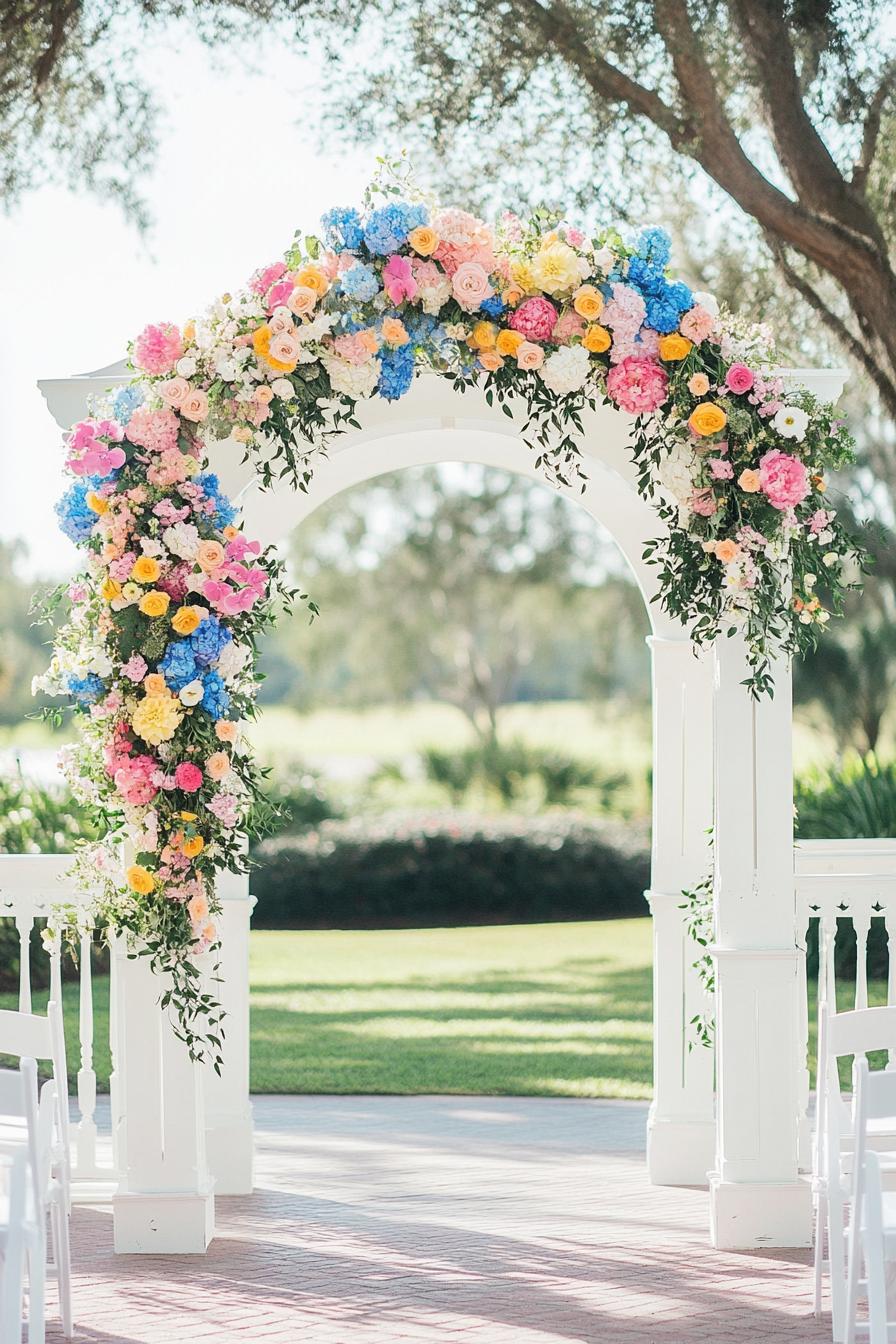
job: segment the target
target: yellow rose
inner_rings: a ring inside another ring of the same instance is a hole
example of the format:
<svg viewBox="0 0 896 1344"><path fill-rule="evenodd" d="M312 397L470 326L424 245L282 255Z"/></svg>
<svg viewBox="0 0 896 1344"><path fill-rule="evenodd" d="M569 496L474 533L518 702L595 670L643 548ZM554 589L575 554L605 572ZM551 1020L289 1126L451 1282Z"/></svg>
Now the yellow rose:
<svg viewBox="0 0 896 1344"><path fill-rule="evenodd" d="M182 606L175 613L171 620L172 627L178 635L186 636L191 634L199 625L204 613L203 609L192 606Z"/></svg>
<svg viewBox="0 0 896 1344"><path fill-rule="evenodd" d="M535 282L531 265L525 261L518 261L511 264L511 276L517 287L524 293L538 288Z"/></svg>
<svg viewBox="0 0 896 1344"><path fill-rule="evenodd" d="M593 324L587 328L582 338L582 345L592 353L602 353L609 349L612 343L611 333L604 327L598 324Z"/></svg>
<svg viewBox="0 0 896 1344"><path fill-rule="evenodd" d="M493 323L486 321L480 321L475 324L469 342L476 348L482 350L490 350L495 347L497 335L497 327Z"/></svg>
<svg viewBox="0 0 896 1344"><path fill-rule="evenodd" d="M180 819L189 822L195 822L199 815L188 811L181 811L179 814Z"/></svg>
<svg viewBox="0 0 896 1344"><path fill-rule="evenodd" d="M694 408L687 422L696 435L707 436L719 432L727 423L727 417L724 411L717 405L711 402L701 402Z"/></svg>
<svg viewBox="0 0 896 1344"><path fill-rule="evenodd" d="M675 362L684 359L692 348L692 342L685 337L674 332L661 337L659 341L659 354L661 359L667 362Z"/></svg>
<svg viewBox="0 0 896 1344"><path fill-rule="evenodd" d="M504 329L498 333L495 343L495 349L499 355L514 357L520 346L526 341L522 333L509 329Z"/></svg>
<svg viewBox="0 0 896 1344"><path fill-rule="evenodd" d="M587 320L593 320L599 316L604 305L603 295L594 286L587 284L579 287L576 291L573 298L573 305L576 312Z"/></svg>
<svg viewBox="0 0 896 1344"><path fill-rule="evenodd" d="M108 511L109 505L107 500L99 496L95 492L91 491L85 495L85 502L90 509L97 514L101 515Z"/></svg>
<svg viewBox="0 0 896 1344"><path fill-rule="evenodd" d="M168 594L154 589L145 593L138 603L138 608L141 613L151 618L157 618L165 615L170 603L170 598Z"/></svg>
<svg viewBox="0 0 896 1344"><path fill-rule="evenodd" d="M259 358L266 359L269 352L271 339L273 334L269 325L265 323L254 331L252 335L252 343L255 353Z"/></svg>
<svg viewBox="0 0 896 1344"><path fill-rule="evenodd" d="M582 277L582 263L576 252L565 243L557 240L541 248L532 261L532 277L537 287L546 293L555 295L570 291L578 284Z"/></svg>
<svg viewBox="0 0 896 1344"><path fill-rule="evenodd" d="M419 226L411 231L408 236L408 243L420 256L430 256L435 250L440 240L435 230L428 226Z"/></svg>
<svg viewBox="0 0 896 1344"><path fill-rule="evenodd" d="M183 853L188 858L193 858L198 856L204 848L204 841L201 836L197 835L183 841L181 848Z"/></svg>
<svg viewBox="0 0 896 1344"><path fill-rule="evenodd" d="M101 594L104 599L108 601L112 601L121 596L122 589L120 583L108 576L104 581L101 587Z"/></svg>
<svg viewBox="0 0 896 1344"><path fill-rule="evenodd" d="M181 721L182 713L177 699L169 694L147 694L137 705L132 715L131 721L135 733L150 745L159 745L173 737Z"/></svg>
<svg viewBox="0 0 896 1344"><path fill-rule="evenodd" d="M158 560L146 555L141 555L135 561L131 570L131 576L135 581L145 584L154 583L159 577L161 570Z"/></svg>
<svg viewBox="0 0 896 1344"><path fill-rule="evenodd" d="M141 895L149 895L154 890L155 881L151 873L143 866L135 864L127 868L125 875L128 884L132 890Z"/></svg>
<svg viewBox="0 0 896 1344"><path fill-rule="evenodd" d="M311 289L319 296L325 295L329 287L329 281L321 269L312 265L307 265L293 277L296 285Z"/></svg>

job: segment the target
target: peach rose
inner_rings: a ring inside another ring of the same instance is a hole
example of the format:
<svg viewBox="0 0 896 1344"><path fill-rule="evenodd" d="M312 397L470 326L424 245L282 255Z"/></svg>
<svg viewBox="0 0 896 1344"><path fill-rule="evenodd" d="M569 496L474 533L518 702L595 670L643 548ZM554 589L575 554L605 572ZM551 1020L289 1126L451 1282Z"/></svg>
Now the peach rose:
<svg viewBox="0 0 896 1344"><path fill-rule="evenodd" d="M182 407L191 390L190 385L185 378L178 375L164 381L158 386L158 390L163 400L170 406L177 409Z"/></svg>
<svg viewBox="0 0 896 1344"><path fill-rule="evenodd" d="M297 361L300 350L300 344L293 332L283 331L274 334L271 340L269 350L270 359L278 364L294 366Z"/></svg>
<svg viewBox="0 0 896 1344"><path fill-rule="evenodd" d="M219 542L212 540L208 540L200 543L197 554L197 560L200 567L205 573L210 573L217 569L223 562L225 558L225 550Z"/></svg>
<svg viewBox="0 0 896 1344"><path fill-rule="evenodd" d="M209 778L217 782L221 780L230 772L231 766L230 759L227 753L219 750L208 757L206 763L206 772Z"/></svg>
<svg viewBox="0 0 896 1344"><path fill-rule="evenodd" d="M296 285L286 302L286 306L295 316L304 317L312 312L317 302L318 294L316 290L306 285Z"/></svg>
<svg viewBox="0 0 896 1344"><path fill-rule="evenodd" d="M536 344L528 341L524 341L517 349L516 357L519 368L527 370L534 370L540 368L544 359L544 350Z"/></svg>
<svg viewBox="0 0 896 1344"><path fill-rule="evenodd" d="M184 399L180 407L181 414L186 418L195 422L201 422L207 418L209 411L208 397L202 389L192 389Z"/></svg>
<svg viewBox="0 0 896 1344"><path fill-rule="evenodd" d="M147 696L153 696L165 694L168 690L163 675L156 673L152 673L145 677L142 688Z"/></svg>
<svg viewBox="0 0 896 1344"><path fill-rule="evenodd" d="M263 405L267 405L272 401L274 394L271 388L265 384L257 386L253 394L255 401Z"/></svg>
<svg viewBox="0 0 896 1344"><path fill-rule="evenodd" d="M216 722L215 727L215 732L220 742L234 743L238 735L238 725L233 721L221 719Z"/></svg>
<svg viewBox="0 0 896 1344"><path fill-rule="evenodd" d="M710 386L709 379L705 373L699 372L692 375L687 384L688 388L692 395L699 397L703 397L708 393Z"/></svg>
<svg viewBox="0 0 896 1344"><path fill-rule="evenodd" d="M760 488L760 475L758 471L751 469L745 469L740 475L737 482L740 488L747 493L757 493Z"/></svg>
<svg viewBox="0 0 896 1344"><path fill-rule="evenodd" d="M393 347L397 347L407 344L409 340L409 335L402 321L398 318L386 317L382 323L382 337L385 343Z"/></svg>
<svg viewBox="0 0 896 1344"><path fill-rule="evenodd" d="M493 350L487 350L481 352L479 356L479 363L482 368L488 371L495 371L504 366L504 360Z"/></svg>
<svg viewBox="0 0 896 1344"><path fill-rule="evenodd" d="M479 308L484 300L490 297L494 292L489 281L488 272L477 262L468 261L460 264L452 277L452 292L460 307L467 312L472 312Z"/></svg>
<svg viewBox="0 0 896 1344"><path fill-rule="evenodd" d="M715 543L714 551L717 559L722 563L727 564L733 561L740 554L740 547L733 540L727 539Z"/></svg>
<svg viewBox="0 0 896 1344"><path fill-rule="evenodd" d="M420 226L410 231L408 235L408 243L420 256L431 256L440 242L439 237L435 230L428 226Z"/></svg>
<svg viewBox="0 0 896 1344"><path fill-rule="evenodd" d="M306 265L293 277L297 287L308 288L312 290L320 297L326 294L329 287L329 282L323 270L315 265Z"/></svg>
<svg viewBox="0 0 896 1344"><path fill-rule="evenodd" d="M205 895L201 893L197 893L190 900L187 905L187 909L191 922L195 925L201 923L207 919L209 912L209 908L207 899Z"/></svg>

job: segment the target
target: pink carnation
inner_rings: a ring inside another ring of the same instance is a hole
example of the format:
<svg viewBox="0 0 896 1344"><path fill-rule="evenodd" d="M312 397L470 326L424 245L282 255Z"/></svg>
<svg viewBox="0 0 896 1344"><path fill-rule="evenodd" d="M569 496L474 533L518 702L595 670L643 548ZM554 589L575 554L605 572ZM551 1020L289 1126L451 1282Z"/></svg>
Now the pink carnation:
<svg viewBox="0 0 896 1344"><path fill-rule="evenodd" d="M134 347L134 359L137 365L150 374L159 375L170 373L183 353L183 347L181 333L175 325L167 323L156 325L149 324L136 339Z"/></svg>
<svg viewBox="0 0 896 1344"><path fill-rule="evenodd" d="M608 396L622 409L633 415L649 413L659 408L666 399L668 392L668 377L661 365L651 359L630 356L610 370L607 382Z"/></svg>
<svg viewBox="0 0 896 1344"><path fill-rule="evenodd" d="M725 382L728 389L735 394L742 394L752 389L754 382L754 375L751 369L745 364L740 361L731 365L726 374Z"/></svg>
<svg viewBox="0 0 896 1344"><path fill-rule="evenodd" d="M802 461L795 457L777 450L771 450L762 457L759 464L760 487L773 507L782 511L793 508L801 502L809 492L809 483L806 468Z"/></svg>
<svg viewBox="0 0 896 1344"><path fill-rule="evenodd" d="M546 341L550 340L559 315L555 306L548 299L538 296L527 299L515 310L510 319L510 327L521 334L529 341Z"/></svg>
<svg viewBox="0 0 896 1344"><path fill-rule="evenodd" d="M712 314L705 308L700 305L696 305L684 314L680 321L680 332L695 344L699 344L705 340L711 335L715 325L715 320Z"/></svg>
<svg viewBox="0 0 896 1344"><path fill-rule="evenodd" d="M171 409L151 410L145 406L140 406L133 413L127 426L127 437L134 445L143 447L152 452L161 453L176 449L177 445L179 423L176 414Z"/></svg>
<svg viewBox="0 0 896 1344"><path fill-rule="evenodd" d="M200 767L191 762L182 762L176 767L175 774L176 786L182 791L190 793L196 792L201 788L203 780L203 773Z"/></svg>

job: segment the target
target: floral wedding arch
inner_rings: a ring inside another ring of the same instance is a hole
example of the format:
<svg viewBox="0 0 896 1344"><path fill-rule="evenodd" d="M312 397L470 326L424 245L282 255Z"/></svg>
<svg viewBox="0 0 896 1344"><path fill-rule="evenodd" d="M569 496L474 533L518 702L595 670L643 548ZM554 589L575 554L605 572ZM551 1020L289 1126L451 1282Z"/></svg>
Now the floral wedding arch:
<svg viewBox="0 0 896 1344"><path fill-rule="evenodd" d="M147 326L130 348L134 380L99 402L66 436L66 467L74 480L56 507L62 529L86 554L84 573L50 599L72 603L49 669L35 687L71 698L82 729L63 766L76 795L99 810L108 834L79 852L78 877L92 894L97 925L128 934L169 982L161 998L194 1058L220 1062L220 1009L205 985L195 955L217 946L215 874L239 869L260 794L260 778L240 726L254 711L256 646L280 603L294 599L274 551L245 536L214 472L216 444L238 441L265 486L283 477L303 491L311 486L315 459L354 419L356 403L371 397L401 399L422 367L450 379L458 392L479 383L491 404L525 408L524 438L549 481L586 486L577 439L584 409L601 399L635 418L632 448L639 492L657 507L659 536L645 554L658 568L660 602L701 644L740 629L748 649L753 694L771 691L770 660L810 648L848 586L860 553L827 504L827 472L851 459L851 440L835 411L804 389L784 389L768 333L720 312L713 298L668 277L669 237L660 228L645 228L628 244L615 229L592 235L540 212L526 222L507 212L493 228L462 210L405 198L392 184L374 184L362 210L336 209L323 216L323 238L297 236L284 258L258 270L242 292L222 295L201 319Z"/></svg>

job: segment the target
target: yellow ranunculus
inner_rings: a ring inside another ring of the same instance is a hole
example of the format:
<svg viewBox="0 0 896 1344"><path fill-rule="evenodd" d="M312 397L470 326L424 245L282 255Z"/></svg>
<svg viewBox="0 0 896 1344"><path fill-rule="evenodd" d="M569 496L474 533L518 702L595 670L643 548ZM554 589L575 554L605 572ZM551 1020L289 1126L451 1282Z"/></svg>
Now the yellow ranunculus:
<svg viewBox="0 0 896 1344"><path fill-rule="evenodd" d="M178 700L169 694L149 694L139 701L132 715L131 721L135 733L150 745L159 745L173 737L181 721L182 713Z"/></svg>
<svg viewBox="0 0 896 1344"><path fill-rule="evenodd" d="M171 624L176 633L183 636L191 635L197 628L201 620L200 609L188 605L178 608L171 620Z"/></svg>
<svg viewBox="0 0 896 1344"><path fill-rule="evenodd" d="M90 509L97 514L101 515L108 511L109 505L108 501L98 495L92 490L85 495L85 502Z"/></svg>
<svg viewBox="0 0 896 1344"><path fill-rule="evenodd" d="M497 353L503 356L514 356L519 348L524 342L525 338L523 334L511 329L505 329L500 331L496 339L495 346Z"/></svg>
<svg viewBox="0 0 896 1344"><path fill-rule="evenodd" d="M675 362L684 359L692 348L692 342L685 337L677 333L671 333L661 337L659 341L659 354L661 359L667 362Z"/></svg>
<svg viewBox="0 0 896 1344"><path fill-rule="evenodd" d="M511 275L512 279L522 292L526 293L537 288L534 278L532 267L527 261L516 261L511 264Z"/></svg>
<svg viewBox="0 0 896 1344"><path fill-rule="evenodd" d="M154 583L159 577L161 570L159 563L155 558L147 555L141 555L135 561L131 570L131 577L138 582L145 584Z"/></svg>
<svg viewBox="0 0 896 1344"><path fill-rule="evenodd" d="M419 226L411 231L408 236L408 243L420 256L430 256L434 252L440 241L439 237L435 230L428 226Z"/></svg>
<svg viewBox="0 0 896 1344"><path fill-rule="evenodd" d="M723 429L727 423L727 416L721 407L711 402L701 402L693 410L688 421L689 426L697 435L706 436L716 433Z"/></svg>
<svg viewBox="0 0 896 1344"><path fill-rule="evenodd" d="M151 618L156 618L166 615L170 601L170 596L160 590L153 589L145 593L138 603L138 608L141 613Z"/></svg>
<svg viewBox="0 0 896 1344"><path fill-rule="evenodd" d="M311 289L320 296L324 296L329 288L329 282L325 274L319 267L312 265L306 265L293 277L296 285Z"/></svg>
<svg viewBox="0 0 896 1344"><path fill-rule="evenodd" d="M151 873L143 866L135 864L127 868L125 875L127 881L132 890L141 895L150 895L155 888L155 880Z"/></svg>
<svg viewBox="0 0 896 1344"><path fill-rule="evenodd" d="M598 324L593 324L587 328L582 338L582 345L592 353L602 353L609 349L612 343L612 338L608 329Z"/></svg>
<svg viewBox="0 0 896 1344"><path fill-rule="evenodd" d="M532 261L532 276L536 286L547 294L556 295L571 291L582 280L582 262L576 252L564 242L557 240L541 248Z"/></svg>
<svg viewBox="0 0 896 1344"><path fill-rule="evenodd" d="M120 583L108 576L104 581L100 589L102 597L107 601L111 601L121 596L122 589Z"/></svg>
<svg viewBox="0 0 896 1344"><path fill-rule="evenodd" d="M599 316L604 306L604 299L600 291L590 284L586 284L579 287L576 291L573 298L573 305L576 312L587 320L593 320Z"/></svg>
<svg viewBox="0 0 896 1344"><path fill-rule="evenodd" d="M495 324L487 321L480 321L475 324L469 341L479 350L492 350L495 346L497 335L497 328Z"/></svg>

